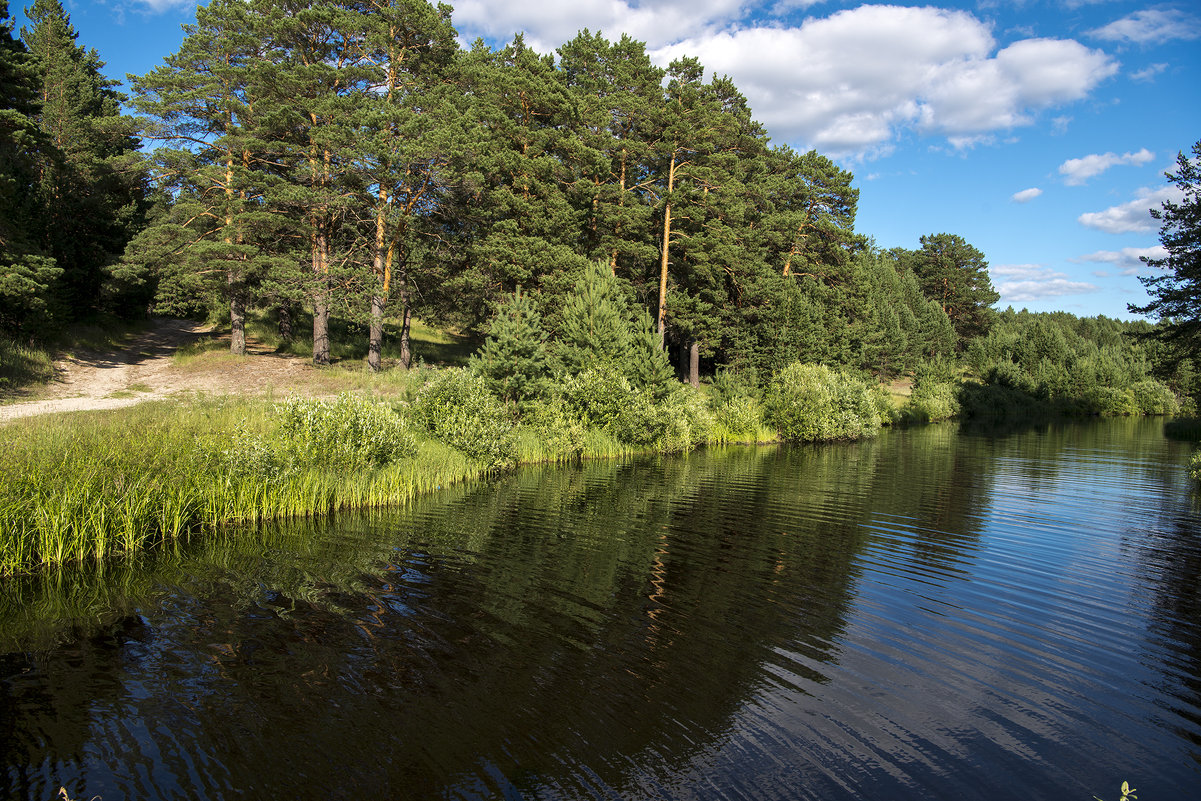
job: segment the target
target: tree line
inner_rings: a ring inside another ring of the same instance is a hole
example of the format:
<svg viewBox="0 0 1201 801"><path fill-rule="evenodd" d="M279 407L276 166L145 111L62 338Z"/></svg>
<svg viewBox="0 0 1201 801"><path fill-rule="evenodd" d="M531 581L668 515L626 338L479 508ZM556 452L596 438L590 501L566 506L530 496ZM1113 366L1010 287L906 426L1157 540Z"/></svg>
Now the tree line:
<svg viewBox="0 0 1201 801"><path fill-rule="evenodd" d="M917 248L883 250L854 228L858 193L851 174L820 154L772 144L734 83L688 56L656 67L642 42L583 31L552 54L537 54L518 36L504 48L459 47L449 7L420 0L216 0L200 8L178 51L149 73L130 77L130 97L117 93L96 52L82 49L60 0L37 0L27 13L32 26L16 37L0 4L0 264L0 330L29 337L92 312L202 314L219 308L231 325L231 350L242 353L248 313L268 313L286 339L311 321L313 362L330 363L331 319L348 322L367 339L367 364L380 370L386 324L408 368L413 317L486 336L523 304L536 314L541 337L565 343L580 339L569 309L582 285L600 287L621 320L591 352L641 354L644 341L673 355L679 372L695 385L701 373L729 369L768 379L799 359L892 376L947 359L982 367L980 342L998 322L984 254L953 233L923 235Z"/></svg>
<svg viewBox="0 0 1201 801"><path fill-rule="evenodd" d="M199 9L180 49L155 70L131 80L133 117L125 116L94 52L83 54L58 0L39 0L29 14L35 28L7 45L9 83L30 88L22 107L25 129L12 128L14 148L56 164L58 142L71 142L68 164L86 161L92 181L125 176L126 205L110 195L103 213L78 214L68 207L98 193L47 186L22 217L43 234L20 243L30 277L22 306L5 297L7 328L25 330L45 322L34 313L58 297L78 296L77 315L96 302L100 282L115 299L144 300L163 312L194 313L217 301L229 311L235 351L241 352L247 308L268 307L286 329L302 309L312 317L314 362L328 363L331 313L369 328L369 365L378 370L385 318L395 318L405 366L411 316L482 331L502 299L520 287L548 309L598 259L617 277L628 302L649 312L661 346L677 348L695 381L700 361L772 370L802 355L884 370L902 368L919 357L951 352L980 329L980 316L994 299L982 254L951 234L926 237L919 251L881 253L853 228L858 193L852 175L821 155L773 145L730 79L710 76L695 57L655 67L641 42L583 31L551 56L533 52L519 37L502 49L458 47L448 8L416 0L335 1L219 0ZM53 139L51 31L77 76L91 76L96 102L55 111L67 123L110 134L104 143L73 135ZM57 223L62 219L126 221L112 248L97 248ZM120 156L128 169L96 172ZM135 131L152 149L139 161ZM48 171L30 163L26 185ZM73 248L89 250L86 270Z"/></svg>

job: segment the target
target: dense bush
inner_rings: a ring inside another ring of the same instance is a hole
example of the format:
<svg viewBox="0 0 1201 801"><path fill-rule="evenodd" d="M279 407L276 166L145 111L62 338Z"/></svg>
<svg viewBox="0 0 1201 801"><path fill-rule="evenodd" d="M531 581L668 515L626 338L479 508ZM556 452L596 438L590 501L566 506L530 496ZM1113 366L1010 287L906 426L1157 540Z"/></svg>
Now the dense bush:
<svg viewBox="0 0 1201 801"><path fill-rule="evenodd" d="M679 387L665 397L657 398L654 387L636 387L614 367L602 365L584 370L578 374L565 377L559 387L558 401L563 407L565 416L585 427L605 431L623 443L664 451L686 450L705 440L714 420L698 393L689 388Z"/></svg>
<svg viewBox="0 0 1201 801"><path fill-rule="evenodd" d="M1201 450L1199 450L1193 454L1190 464L1190 474L1194 480L1201 482Z"/></svg>
<svg viewBox="0 0 1201 801"><path fill-rule="evenodd" d="M740 396L734 396L718 405L712 410L716 424L722 427L731 439L745 439L755 437L763 423L760 403L754 397Z"/></svg>
<svg viewBox="0 0 1201 801"><path fill-rule="evenodd" d="M874 435L881 424L877 409L864 382L825 366L798 362L791 365L776 376L768 387L764 401L765 421L777 428L784 439L795 441L851 440Z"/></svg>
<svg viewBox="0 0 1201 801"><path fill-rule="evenodd" d="M282 480L305 468L330 468L342 471L364 468L378 468L397 460L415 455L417 450L415 438L403 419L389 406L345 392L333 400L319 400L290 397L273 407L272 426L255 428L240 423L228 437L199 443L201 459L232 482L247 479Z"/></svg>
<svg viewBox="0 0 1201 801"><path fill-rule="evenodd" d="M933 422L947 420L959 415L961 409L958 394L958 385L944 381L922 380L915 384L911 395L904 409L904 414L907 418L916 422Z"/></svg>
<svg viewBox="0 0 1201 801"><path fill-rule="evenodd" d="M489 391L486 378L465 369L448 369L439 373L418 391L409 405L413 419L442 441L490 467L508 466L514 462L516 444L513 419L509 408Z"/></svg>
<svg viewBox="0 0 1201 801"><path fill-rule="evenodd" d="M1134 384L1130 389L1135 405L1142 414L1153 415L1173 415L1179 413L1180 405L1172 391L1165 385L1158 381L1149 379Z"/></svg>
<svg viewBox="0 0 1201 801"><path fill-rule="evenodd" d="M366 466L378 467L398 459L416 455L415 437L408 429L403 418L388 406L357 395L343 393L333 400L318 400L290 397L276 407L281 451L289 461L302 464L326 465L345 469Z"/></svg>

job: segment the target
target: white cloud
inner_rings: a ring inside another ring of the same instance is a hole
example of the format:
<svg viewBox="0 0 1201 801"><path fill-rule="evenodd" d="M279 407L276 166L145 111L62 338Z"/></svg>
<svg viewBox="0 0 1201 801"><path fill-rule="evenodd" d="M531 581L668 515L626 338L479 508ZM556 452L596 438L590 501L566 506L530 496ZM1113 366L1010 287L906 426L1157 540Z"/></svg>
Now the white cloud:
<svg viewBox="0 0 1201 801"><path fill-rule="evenodd" d="M1146 265L1142 262L1143 258L1158 259L1167 258L1168 252L1161 244L1153 247L1143 248L1126 247L1118 251L1099 251L1079 257L1073 261L1112 264L1121 271L1122 275L1135 275L1146 270Z"/></svg>
<svg viewBox="0 0 1201 801"><path fill-rule="evenodd" d="M527 44L540 52L548 53L570 40L582 29L587 28L594 32L601 31L609 40L615 40L625 33L655 48L684 37L701 34L714 26L726 25L743 17L743 4L740 0L657 0L640 4L630 0L524 0L518 3L507 0L461 0L454 3L453 17L457 29L469 39L479 36L508 42L516 32L525 32Z"/></svg>
<svg viewBox="0 0 1201 801"><path fill-rule="evenodd" d="M1086 213L1079 216L1078 220L1082 225L1109 233L1149 232L1158 229L1158 224L1149 213L1150 208L1159 208L1165 200L1181 201L1182 195L1181 191L1172 185L1154 190L1145 187L1137 191L1135 200L1097 212Z"/></svg>
<svg viewBox="0 0 1201 801"><path fill-rule="evenodd" d="M992 131L1031 124L1037 110L1084 97L1098 83L1115 72L1118 66L1106 55L1069 40L1034 39L1019 41L990 56L995 46L989 27L967 12L928 8L864 6L788 28L751 28L723 31L682 41L655 52L660 63L685 53L698 54L709 69L732 76L774 136L837 153L859 152L888 141L903 127L953 137L957 148L972 145Z"/></svg>
<svg viewBox="0 0 1201 801"><path fill-rule="evenodd" d="M737 0L658 0L634 5L634 0L529 0L520 4L495 0L463 0L455 4L455 23L467 39L479 35L502 40L523 29L531 46L545 52L572 38L581 27L599 30L612 40L624 32L647 43L655 62L663 66L682 55L697 56L711 73L730 75L775 139L818 149L834 157L880 155L903 130L955 138L951 145L962 148L981 142L991 132L1032 124L1041 110L1085 98L1098 83L1116 73L1118 65L1110 56L1071 40L1025 38L999 50L989 25L966 11L935 8L867 5L805 20L796 26L749 21L748 4Z"/></svg>
<svg viewBox="0 0 1201 801"><path fill-rule="evenodd" d="M1158 43L1173 39L1189 40L1201 38L1201 20L1178 9L1160 8L1152 8L1134 12L1110 24L1088 32L1093 36L1104 40L1145 44Z"/></svg>
<svg viewBox="0 0 1201 801"><path fill-rule="evenodd" d="M1166 63L1154 63L1143 69L1129 74L1133 80L1140 81L1152 81L1154 77L1163 72L1170 66Z"/></svg>
<svg viewBox="0 0 1201 801"><path fill-rule="evenodd" d="M1154 153L1144 148L1136 152L1120 155L1110 152L1103 154L1092 154L1079 158L1069 159L1059 166L1059 173L1065 176L1064 183L1071 186L1081 185L1091 178L1117 165L1129 165L1140 166L1154 159Z"/></svg>
<svg viewBox="0 0 1201 801"><path fill-rule="evenodd" d="M1001 297L999 305L1029 302L1045 298L1093 293L1099 291L1098 287L1090 283L1073 280L1067 275L1038 264L1019 264L1015 265L1003 265L990 268L990 274L1005 279L994 282L994 287Z"/></svg>
<svg viewBox="0 0 1201 801"><path fill-rule="evenodd" d="M1018 203L1027 203L1043 194L1043 190L1036 187L1032 187L1015 193L1011 196L1011 200Z"/></svg>

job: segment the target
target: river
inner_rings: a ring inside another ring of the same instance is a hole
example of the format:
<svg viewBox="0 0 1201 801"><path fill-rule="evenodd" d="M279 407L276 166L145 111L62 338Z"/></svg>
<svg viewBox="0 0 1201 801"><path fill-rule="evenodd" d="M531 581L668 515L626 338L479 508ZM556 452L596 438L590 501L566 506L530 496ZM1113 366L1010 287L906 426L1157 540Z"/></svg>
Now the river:
<svg viewBox="0 0 1201 801"><path fill-rule="evenodd" d="M407 508L245 529L135 560L0 584L0 798L50 800L64 787L71 799L393 798L416 799L1116 799L1124 779L1147 801L1192 798L1201 784L1201 498L1185 472L1190 447L1164 439L1159 419L1051 424L1005 434L942 425L894 431L858 444L717 449L676 457L529 469L422 500Z"/></svg>

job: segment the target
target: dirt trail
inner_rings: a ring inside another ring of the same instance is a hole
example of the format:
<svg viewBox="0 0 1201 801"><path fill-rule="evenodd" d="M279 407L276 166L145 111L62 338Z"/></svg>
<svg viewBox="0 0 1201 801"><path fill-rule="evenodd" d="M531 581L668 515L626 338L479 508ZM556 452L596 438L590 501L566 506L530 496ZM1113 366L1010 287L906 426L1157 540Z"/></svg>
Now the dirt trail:
<svg viewBox="0 0 1201 801"><path fill-rule="evenodd" d="M101 353L82 353L55 363L56 379L37 393L39 399L0 405L0 422L30 415L73 411L111 409L188 392L254 393L287 386L309 370L306 360L267 353L248 342L248 352L255 355L255 359L221 360L201 369L180 369L170 358L179 347L194 343L212 332L204 325L187 320L156 319L148 330L136 336L129 345L117 352Z"/></svg>

